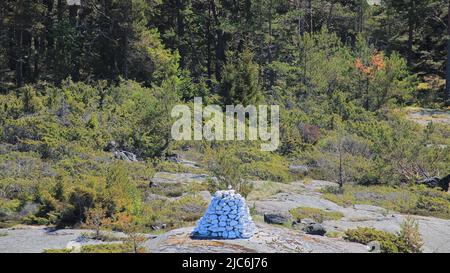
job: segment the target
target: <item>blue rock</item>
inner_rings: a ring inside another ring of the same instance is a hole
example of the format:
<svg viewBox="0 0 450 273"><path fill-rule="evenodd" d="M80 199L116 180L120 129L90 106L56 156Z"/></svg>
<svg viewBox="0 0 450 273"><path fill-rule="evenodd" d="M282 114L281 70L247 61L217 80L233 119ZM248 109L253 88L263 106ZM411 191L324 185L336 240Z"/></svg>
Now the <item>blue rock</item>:
<svg viewBox="0 0 450 273"><path fill-rule="evenodd" d="M255 233L256 229L249 213L249 209L245 204L245 200L238 194L236 194L232 191L218 191L212 199L209 207L204 216L197 222L197 226L194 230L193 233L206 238L210 237L227 239L246 238L250 238Z"/></svg>

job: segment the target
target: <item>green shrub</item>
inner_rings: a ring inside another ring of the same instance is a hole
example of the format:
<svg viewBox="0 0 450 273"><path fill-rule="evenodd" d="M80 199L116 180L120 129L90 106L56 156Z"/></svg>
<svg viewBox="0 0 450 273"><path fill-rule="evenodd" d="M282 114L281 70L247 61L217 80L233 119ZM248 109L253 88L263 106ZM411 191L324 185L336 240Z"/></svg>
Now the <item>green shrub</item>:
<svg viewBox="0 0 450 273"><path fill-rule="evenodd" d="M349 241L363 244L367 244L371 242L375 241L379 243L381 248L381 251L387 253L398 253L399 251L397 244L397 237L393 234L383 231L377 230L373 228L360 227L355 229L350 229L345 232L344 238Z"/></svg>
<svg viewBox="0 0 450 273"><path fill-rule="evenodd" d="M20 208L21 204L20 200L16 199L8 200L10 199L4 199L0 198L0 220L7 219L15 213Z"/></svg>
<svg viewBox="0 0 450 273"><path fill-rule="evenodd" d="M350 229L345 232L344 238L349 241L358 243L367 244L374 241L379 243L382 252L389 253L421 253L423 244L419 229L418 222L411 217L407 217L401 225L401 229L399 233L395 234L390 233L372 228L364 227L359 227L355 229Z"/></svg>
<svg viewBox="0 0 450 273"><path fill-rule="evenodd" d="M450 219L450 200L439 197L425 196L419 196L418 200L414 208L411 209L414 214L425 215L432 215L438 217Z"/></svg>
<svg viewBox="0 0 450 273"><path fill-rule="evenodd" d="M233 187L236 191L245 196L249 194L251 187L248 186L252 183L247 179L249 178L241 158L237 157L231 147L220 147L213 150L209 149L205 157L205 162L211 175L217 178L217 181L210 181L215 184L217 189L224 190L229 186Z"/></svg>
<svg viewBox="0 0 450 273"><path fill-rule="evenodd" d="M235 156L242 162L244 170L248 173L249 176L254 177L258 179L267 180L278 182L288 182L291 178L289 170L289 164L287 160L283 157L275 153L265 152L260 151L259 145L255 145L251 144L250 145L244 146L245 145L239 146L231 147Z"/></svg>
<svg viewBox="0 0 450 273"><path fill-rule="evenodd" d="M47 225L49 224L49 220L45 218L44 218L29 214L29 215L26 216L22 218L22 222L25 224L30 225Z"/></svg>
<svg viewBox="0 0 450 273"><path fill-rule="evenodd" d="M288 164L283 160L277 160L277 157L275 157L269 161L256 161L248 164L246 167L249 171L249 174L260 179L278 182L286 182L290 180L290 175L288 171Z"/></svg>
<svg viewBox="0 0 450 273"><path fill-rule="evenodd" d="M397 242L400 252L411 253L418 253L422 252L423 242L419 230L419 225L418 221L411 217L407 217L401 225L401 230L397 235L398 239Z"/></svg>

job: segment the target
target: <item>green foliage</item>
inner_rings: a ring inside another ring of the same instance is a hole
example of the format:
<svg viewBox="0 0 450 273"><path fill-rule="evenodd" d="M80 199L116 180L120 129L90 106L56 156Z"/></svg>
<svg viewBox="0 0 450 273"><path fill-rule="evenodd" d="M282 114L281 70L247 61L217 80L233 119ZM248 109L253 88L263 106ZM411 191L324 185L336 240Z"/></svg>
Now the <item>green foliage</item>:
<svg viewBox="0 0 450 273"><path fill-rule="evenodd" d="M407 217L401 225L401 229L397 236L398 236L399 248L402 252L411 253L421 253L423 245L422 239L419 230L419 225L418 221L411 217Z"/></svg>
<svg viewBox="0 0 450 273"><path fill-rule="evenodd" d="M130 57L130 63L134 65L129 66L129 73L134 76L136 80L140 82L143 81L148 84L152 83L161 84L166 79L175 76L178 71L178 60L179 56L170 52L170 50L166 49L159 38L159 33L154 29L147 30L144 30L137 34L138 38L135 43L132 44L132 53Z"/></svg>
<svg viewBox="0 0 450 273"><path fill-rule="evenodd" d="M371 242L379 243L381 252L388 253L420 253L423 245L421 236L419 232L418 222L409 216L401 225L401 230L398 234L394 234L372 228L363 227L359 227L355 229L350 229L345 232L344 238L349 241L365 244L369 244Z"/></svg>
<svg viewBox="0 0 450 273"><path fill-rule="evenodd" d="M109 202L110 208L115 212L120 212L127 211L132 214L136 214L140 212L141 208L141 197L139 192L136 186L133 182L129 180L127 172L123 164L118 164L111 166L108 172L108 176L106 178L106 198Z"/></svg>
<svg viewBox="0 0 450 273"><path fill-rule="evenodd" d="M94 8L67 7L66 1L4 1L0 8L0 146L0 219L14 219L27 201L37 205L39 211L21 220L29 224L43 223L74 226L85 222L87 212L97 207L105 209L106 217L113 219L122 214L134 217L140 225L148 218L146 225L166 223L170 226L180 226L199 217L203 203L196 197L182 195L187 191L193 194L208 185L194 185L190 188L178 185L149 189L145 187L155 171L196 172L204 171L158 160L168 154L173 145L170 134L172 106L182 101L189 104L196 95L209 104L277 104L281 110L281 146L277 152L262 153L256 143L209 143L212 149L206 149L205 166L218 180L209 182L210 192L231 185L245 196L252 191L251 179L284 182L294 179L288 170L289 162L307 165L311 177L349 183L386 186L360 187L351 185L324 195L339 204L368 203L407 213L450 218L449 194L430 189L398 186L428 177L450 174L450 146L449 125L432 123L425 127L408 120L398 108L423 101L433 106L442 106L447 36L444 22L448 11L445 1L419 1L412 6L399 1L388 1L372 6L363 1L303 1L308 7L289 1L242 1L231 4L226 1L186 1L134 0L101 2ZM135 153L141 162L119 164L103 147L114 139L119 149ZM181 198L174 202L157 200L145 205L142 197L146 192ZM275 185L259 195L279 190Z"/></svg>
<svg viewBox="0 0 450 273"><path fill-rule="evenodd" d="M21 93L23 108L23 112L26 113L35 113L39 111L43 106L41 101L39 97L37 95L35 90L33 86L27 85L19 90L20 95Z"/></svg>
<svg viewBox="0 0 450 273"><path fill-rule="evenodd" d="M47 225L49 224L49 220L45 218L35 216L30 214L22 218L22 222L25 224L30 225Z"/></svg>
<svg viewBox="0 0 450 273"><path fill-rule="evenodd" d="M208 204L201 196L188 194L173 201L165 200L154 200L147 203L143 210L142 218L140 220L145 227L150 228L153 226L160 226L164 223L167 228L173 228L180 227L198 220L203 215Z"/></svg>
<svg viewBox="0 0 450 273"><path fill-rule="evenodd" d="M221 190L225 190L230 186L238 192L245 196L250 192L251 187L251 183L247 180L247 176L246 171L244 168L242 160L233 154L232 150L222 147L215 150L207 151L207 155L205 158L205 162L209 171L210 171L211 175L217 178L217 189Z"/></svg>
<svg viewBox="0 0 450 273"><path fill-rule="evenodd" d="M287 160L283 157L276 153L269 153L260 151L258 146L248 145L239 145L234 147L227 147L227 151L228 150L232 151L235 155L242 163L243 167L249 175L249 176L264 180L267 180L279 182L289 182L291 178L288 168L289 164Z"/></svg>
<svg viewBox="0 0 450 273"><path fill-rule="evenodd" d="M251 178L281 182L288 182L291 177L288 168L288 163L286 159L274 153L270 153L260 152L258 145L238 145L226 144L206 150L206 156L204 162L212 176L216 177L218 181L210 181L210 191L214 191L220 189L225 189L230 185L240 193L246 196L250 193L253 188L253 184L249 181Z"/></svg>
<svg viewBox="0 0 450 273"><path fill-rule="evenodd" d="M86 211L86 216L85 225L89 228L93 228L95 232L95 237L93 238L100 238L101 236L100 232L106 225L107 227L110 222L106 214L106 209L102 208L102 207L97 206Z"/></svg>
<svg viewBox="0 0 450 273"><path fill-rule="evenodd" d="M17 212L21 205L21 201L17 199L2 199L4 198L0 199L0 220L5 220L9 218L16 212Z"/></svg>
<svg viewBox="0 0 450 273"><path fill-rule="evenodd" d="M397 238L395 234L390 233L372 228L364 228L360 227L355 229L350 229L345 232L345 239L349 241L358 243L367 244L374 241L379 243L382 252L387 253L398 253L399 249L397 243Z"/></svg>
<svg viewBox="0 0 450 273"><path fill-rule="evenodd" d="M118 218L115 223L115 227L125 233L126 236L124 240L124 244L134 253L141 253L145 252L145 248L143 246L147 239L145 235L141 233L142 231L142 227L136 220L136 219L129 215L121 214Z"/></svg>
<svg viewBox="0 0 450 273"><path fill-rule="evenodd" d="M254 105L261 100L261 89L258 80L258 65L253 60L253 55L250 50L244 50L243 52L238 54L238 56L230 56L231 58L230 62L224 67L224 73L220 87L224 105L234 105L241 104L245 106L250 104Z"/></svg>

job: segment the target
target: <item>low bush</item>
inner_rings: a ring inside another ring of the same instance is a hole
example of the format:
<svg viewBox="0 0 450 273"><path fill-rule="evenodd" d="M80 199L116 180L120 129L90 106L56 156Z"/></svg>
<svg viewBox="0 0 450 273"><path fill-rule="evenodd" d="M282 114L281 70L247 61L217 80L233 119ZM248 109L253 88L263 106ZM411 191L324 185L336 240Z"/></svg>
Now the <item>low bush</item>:
<svg viewBox="0 0 450 273"><path fill-rule="evenodd" d="M22 218L22 222L25 224L30 225L47 225L49 224L49 220L45 218L36 216L31 214Z"/></svg>
<svg viewBox="0 0 450 273"><path fill-rule="evenodd" d="M350 229L345 232L344 238L349 241L365 244L369 244L371 242L376 242L380 244L380 251L386 253L418 253L422 252L422 247L423 245L421 236L419 232L418 222L411 217L407 217L401 225L401 231L395 234L367 227L359 227L355 229Z"/></svg>
<svg viewBox="0 0 450 273"><path fill-rule="evenodd" d="M399 249L397 245L397 237L393 234L383 231L372 228L361 227L354 229L350 229L345 232L344 238L349 241L363 244L367 244L371 242L375 241L379 243L381 248L380 250L385 253L398 253Z"/></svg>
<svg viewBox="0 0 450 273"><path fill-rule="evenodd" d="M419 230L419 226L418 221L411 217L407 217L401 225L401 229L397 236L398 238L397 243L400 251L410 253L418 253L422 252L423 242Z"/></svg>

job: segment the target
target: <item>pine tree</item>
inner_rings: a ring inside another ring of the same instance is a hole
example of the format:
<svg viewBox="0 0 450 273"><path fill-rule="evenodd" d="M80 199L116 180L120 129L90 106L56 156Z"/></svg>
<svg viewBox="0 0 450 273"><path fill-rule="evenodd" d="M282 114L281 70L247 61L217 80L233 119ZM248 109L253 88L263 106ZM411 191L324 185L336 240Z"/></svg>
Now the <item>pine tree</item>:
<svg viewBox="0 0 450 273"><path fill-rule="evenodd" d="M253 60L253 53L247 49L240 53L236 53L225 67L223 78L221 84L221 94L225 105L232 104L242 104L244 105L255 104L262 99L261 89L258 78L259 74L259 67Z"/></svg>

